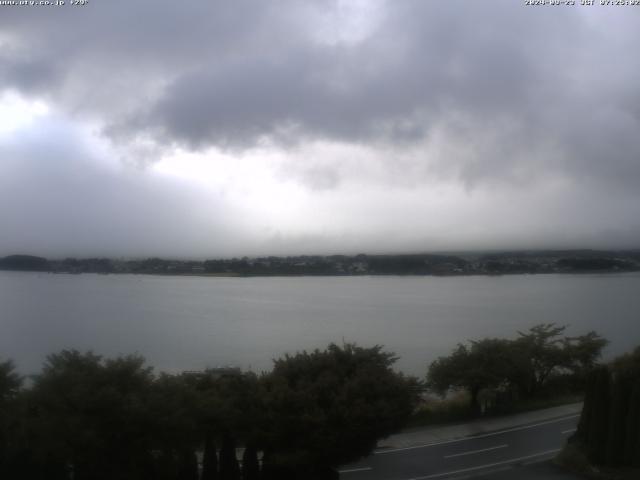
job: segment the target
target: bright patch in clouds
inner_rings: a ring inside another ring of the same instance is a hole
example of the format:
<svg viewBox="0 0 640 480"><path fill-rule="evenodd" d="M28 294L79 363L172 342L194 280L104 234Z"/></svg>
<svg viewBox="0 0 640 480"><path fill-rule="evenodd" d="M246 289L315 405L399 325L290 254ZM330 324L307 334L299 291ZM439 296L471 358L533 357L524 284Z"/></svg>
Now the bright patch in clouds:
<svg viewBox="0 0 640 480"><path fill-rule="evenodd" d="M218 196L233 204L253 224L269 231L288 230L296 223L304 212L304 207L309 199L309 192L297 183L277 175L277 165L284 163L283 155L274 152L260 151L246 152L240 158L211 149L200 153L179 149L152 165L151 172L205 189L213 196Z"/></svg>
<svg viewBox="0 0 640 480"><path fill-rule="evenodd" d="M380 19L384 7L383 2L376 0L338 0L335 9L328 9L320 16L315 37L316 41L329 45L349 44L356 44L365 40L372 34Z"/></svg>
<svg viewBox="0 0 640 480"><path fill-rule="evenodd" d="M35 120L48 114L50 110L48 106L42 101L25 98L11 90L7 90L0 94L0 135L5 135L29 126Z"/></svg>

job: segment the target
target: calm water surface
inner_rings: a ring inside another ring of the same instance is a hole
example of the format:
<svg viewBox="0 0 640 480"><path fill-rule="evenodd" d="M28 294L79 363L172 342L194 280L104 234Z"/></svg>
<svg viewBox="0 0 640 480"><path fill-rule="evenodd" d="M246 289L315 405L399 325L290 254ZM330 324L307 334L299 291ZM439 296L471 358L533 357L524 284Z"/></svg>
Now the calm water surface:
<svg viewBox="0 0 640 480"><path fill-rule="evenodd" d="M271 359L287 352L326 346L330 342L353 341L364 346L381 344L401 357L396 366L401 370L422 376L431 360L450 351L457 342L491 336L510 337L539 322L555 322L569 325L570 335L596 330L612 342L605 353L610 357L640 344L640 274L578 275L524 275L493 277L355 277L231 278L116 275L59 275L0 271L0 358L13 358L23 373L37 371L47 354L64 348L89 349L107 356L139 352L157 369L175 371L231 364L258 371L270 368Z"/></svg>

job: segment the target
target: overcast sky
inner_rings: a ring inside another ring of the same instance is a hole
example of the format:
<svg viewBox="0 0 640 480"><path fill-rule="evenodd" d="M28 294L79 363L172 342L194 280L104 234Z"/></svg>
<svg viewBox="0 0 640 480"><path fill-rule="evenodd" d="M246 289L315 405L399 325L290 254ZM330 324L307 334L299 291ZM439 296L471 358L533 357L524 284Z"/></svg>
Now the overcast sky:
<svg viewBox="0 0 640 480"><path fill-rule="evenodd" d="M56 257L72 255L207 257L265 254L403 252L506 248L601 248L640 247L640 6L525 6L523 1L350 0L288 1L228 1L90 0L86 7L0 6L0 255L20 252Z"/></svg>

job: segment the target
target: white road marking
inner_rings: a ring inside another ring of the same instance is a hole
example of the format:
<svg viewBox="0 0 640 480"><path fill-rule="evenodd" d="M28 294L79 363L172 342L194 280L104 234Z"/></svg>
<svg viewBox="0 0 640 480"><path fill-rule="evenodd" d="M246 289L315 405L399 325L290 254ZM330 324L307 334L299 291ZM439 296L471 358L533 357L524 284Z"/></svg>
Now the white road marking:
<svg viewBox="0 0 640 480"><path fill-rule="evenodd" d="M553 454L558 452L561 449L555 449L530 455L484 465L446 472L418 477L414 477L409 480L423 480L441 477L474 471L493 467L522 461L537 457Z"/></svg>
<svg viewBox="0 0 640 480"><path fill-rule="evenodd" d="M512 470L514 466L508 465L509 466L504 466L488 470L477 473L468 474L460 476L453 477L449 480L467 480L472 478L476 478L493 474L505 471Z"/></svg>
<svg viewBox="0 0 640 480"><path fill-rule="evenodd" d="M527 466L539 464L544 462L548 460L549 459L545 457L541 457L536 459L523 462L521 462L518 466L522 465L523 466Z"/></svg>
<svg viewBox="0 0 640 480"><path fill-rule="evenodd" d="M504 445L500 445L498 446L481 449L455 454L449 455L444 456L443 458L451 458L463 456L478 453L500 449L508 447L508 446L509 445L505 444Z"/></svg>
<svg viewBox="0 0 640 480"><path fill-rule="evenodd" d="M567 434L575 432L578 429L574 428L572 429L570 429L562 431L561 434Z"/></svg>
<svg viewBox="0 0 640 480"><path fill-rule="evenodd" d="M445 441L406 447L391 449L377 450L373 452L376 455L423 448L454 443L458 442L467 441L498 435L511 432L523 430L554 423L558 423L570 419L579 417L580 414L573 415L556 419L529 425L521 426L494 432Z"/></svg>
<svg viewBox="0 0 640 480"><path fill-rule="evenodd" d="M363 467L361 468L356 468L343 470L339 470L340 475L341 474L346 473L351 473L365 471L369 471L373 469L370 467Z"/></svg>

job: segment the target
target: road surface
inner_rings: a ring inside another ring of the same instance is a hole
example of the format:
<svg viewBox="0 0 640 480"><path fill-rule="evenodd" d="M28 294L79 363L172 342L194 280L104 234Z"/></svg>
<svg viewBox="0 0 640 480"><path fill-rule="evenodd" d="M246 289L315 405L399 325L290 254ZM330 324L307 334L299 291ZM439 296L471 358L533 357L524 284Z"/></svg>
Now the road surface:
<svg viewBox="0 0 640 480"><path fill-rule="evenodd" d="M345 466L340 469L340 479L345 480L438 480L467 478L481 475L485 478L505 479L510 478L563 478L552 472L547 475L544 469L551 469L548 465L536 466L556 455L568 438L575 430L580 415L575 414L466 438L403 448L381 449L359 462ZM513 468L518 468L523 471L515 475Z"/></svg>

